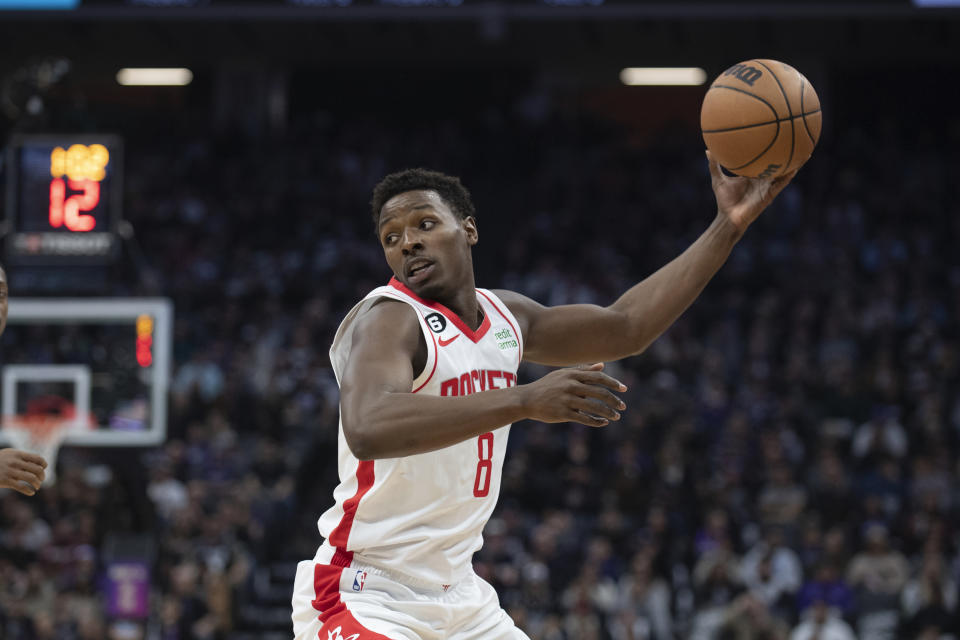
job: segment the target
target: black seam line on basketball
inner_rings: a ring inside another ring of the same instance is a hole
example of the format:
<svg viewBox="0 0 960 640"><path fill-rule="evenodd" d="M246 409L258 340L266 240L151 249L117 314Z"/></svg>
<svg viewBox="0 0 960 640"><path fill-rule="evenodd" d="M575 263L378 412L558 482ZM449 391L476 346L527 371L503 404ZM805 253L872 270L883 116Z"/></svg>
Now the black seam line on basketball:
<svg viewBox="0 0 960 640"><path fill-rule="evenodd" d="M721 133L758 127L785 121L790 120L790 118L778 118L778 119L742 126L719 129L702 130L703 134ZM820 108L813 111L793 116L793 119L800 118L808 115L812 115L820 112Z"/></svg>
<svg viewBox="0 0 960 640"><path fill-rule="evenodd" d="M792 110L789 99L781 82L775 72L768 66L759 59L755 61L760 65L767 69L774 78L778 85L784 98L785 102L791 122L791 131L792 129L790 152L784 167L789 167L792 161L795 145L795 125L793 122L793 117Z"/></svg>
<svg viewBox="0 0 960 640"><path fill-rule="evenodd" d="M803 114L803 121L804 127L812 143L815 145L817 144L817 140L813 135L806 120L806 116L811 114ZM810 113L819 113L819 111Z"/></svg>
<svg viewBox="0 0 960 640"><path fill-rule="evenodd" d="M768 145L756 156L748 162L742 165L735 167L728 167L732 171L736 171L752 164L765 155L768 150L774 145L779 136L780 130L780 122L776 121L777 128L775 134Z"/></svg>
<svg viewBox="0 0 960 640"><path fill-rule="evenodd" d="M769 107L775 118L779 116L776 110L768 101L761 97L739 88L726 85L714 85L710 88L724 88L739 92L752 97L760 101ZM729 170L734 171L738 170L751 164L760 158L771 148L778 138L780 130L780 124L778 120L776 123L777 127L775 134L771 141L763 151L748 162L737 167L728 167Z"/></svg>
<svg viewBox="0 0 960 640"><path fill-rule="evenodd" d="M801 100L801 115L805 130L814 146L816 145L816 141L814 138L806 121L806 116L808 115L804 110L805 78L801 73L801 94L800 92ZM818 109L810 114L820 112L819 107Z"/></svg>
<svg viewBox="0 0 960 640"><path fill-rule="evenodd" d="M728 167L732 172L742 168L750 165L761 157L771 148L778 138L780 130L780 121L776 120L777 129L770 143L755 157L748 162L737 167ZM778 115L776 109L765 99L752 93L746 91L739 88L726 85L713 85L713 87L729 89L752 97L764 103L771 111L776 119Z"/></svg>

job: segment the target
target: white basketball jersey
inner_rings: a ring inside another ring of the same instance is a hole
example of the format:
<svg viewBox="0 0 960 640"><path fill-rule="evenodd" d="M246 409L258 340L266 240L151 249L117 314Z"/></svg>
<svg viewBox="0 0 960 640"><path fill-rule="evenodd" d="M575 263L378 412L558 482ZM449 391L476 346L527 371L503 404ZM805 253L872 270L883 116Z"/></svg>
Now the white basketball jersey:
<svg viewBox="0 0 960 640"><path fill-rule="evenodd" d="M322 515L317 526L329 545L337 549L333 563L348 566L355 553L359 562L390 569L433 584L453 584L470 573L472 554L482 546L482 531L497 502L510 424L437 451L397 458L359 461L347 447L341 420L338 443L339 486L334 491L335 505ZM349 359L356 320L383 296L409 304L417 314L428 350L425 370L413 381L411 392L439 396L463 395L516 385L516 374L524 346L515 317L491 291L477 288L477 298L484 319L475 332L442 304L422 299L397 280L392 278L389 285L375 289L350 311L339 328L329 354L339 383Z"/></svg>

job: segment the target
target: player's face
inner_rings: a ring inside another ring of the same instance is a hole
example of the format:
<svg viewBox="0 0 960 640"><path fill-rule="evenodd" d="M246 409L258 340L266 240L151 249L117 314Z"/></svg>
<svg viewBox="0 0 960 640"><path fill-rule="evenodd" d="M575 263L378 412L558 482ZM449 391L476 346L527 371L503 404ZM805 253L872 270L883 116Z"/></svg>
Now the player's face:
<svg viewBox="0 0 960 640"><path fill-rule="evenodd" d="M476 225L472 217L462 219L453 212L436 192L431 190L417 190L398 194L386 202L381 211L379 235L386 259L396 278L420 296L431 299L443 299L462 287L472 287L473 276L470 247L476 244L478 238Z"/></svg>

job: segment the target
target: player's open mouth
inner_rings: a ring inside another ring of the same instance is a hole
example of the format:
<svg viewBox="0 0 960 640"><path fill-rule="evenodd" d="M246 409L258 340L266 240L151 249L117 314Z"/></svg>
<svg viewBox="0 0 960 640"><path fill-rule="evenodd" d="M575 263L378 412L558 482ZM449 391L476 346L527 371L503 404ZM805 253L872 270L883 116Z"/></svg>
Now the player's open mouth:
<svg viewBox="0 0 960 640"><path fill-rule="evenodd" d="M415 283L424 280L433 271L434 263L423 259L419 259L414 261L406 268L407 278L409 283Z"/></svg>

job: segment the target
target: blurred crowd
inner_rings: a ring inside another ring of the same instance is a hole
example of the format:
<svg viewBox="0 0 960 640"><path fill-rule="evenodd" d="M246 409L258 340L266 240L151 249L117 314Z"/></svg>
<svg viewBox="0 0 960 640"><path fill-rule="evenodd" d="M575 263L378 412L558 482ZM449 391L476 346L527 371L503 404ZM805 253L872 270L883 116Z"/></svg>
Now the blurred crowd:
<svg viewBox="0 0 960 640"><path fill-rule="evenodd" d="M644 354L610 366L629 387L623 421L603 429L523 422L512 430L500 501L474 565L497 588L503 605L533 640L939 640L960 637L957 453L960 448L960 268L952 257L960 232L957 138L910 130L878 117L863 126L828 129L810 164L747 235L699 301ZM32 498L0 494L0 637L11 640L289 638L289 598L295 561L311 557L320 539L314 522L329 505L336 479L337 388L326 356L334 331L351 304L389 277L365 207L373 184L388 171L422 165L461 176L475 196L481 241L475 256L479 286L515 289L546 304L606 303L679 253L709 224L716 210L697 132L667 129L638 143L615 125L560 108L536 95L466 116L405 125L364 117L304 117L282 134L254 139L221 136L128 140L125 217L134 224L139 251L128 278L117 277L113 294L170 296L177 307L168 443L156 449L107 453L77 449L61 453L59 482ZM145 620L115 620L103 612L103 558L119 535L150 539L150 616ZM521 383L546 370L524 365Z"/></svg>

